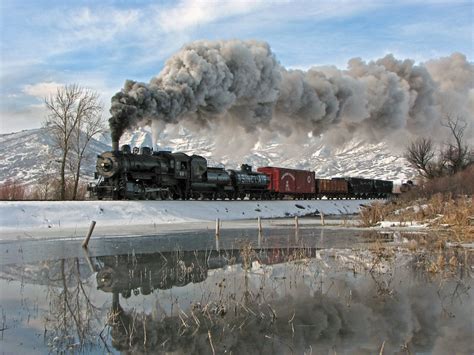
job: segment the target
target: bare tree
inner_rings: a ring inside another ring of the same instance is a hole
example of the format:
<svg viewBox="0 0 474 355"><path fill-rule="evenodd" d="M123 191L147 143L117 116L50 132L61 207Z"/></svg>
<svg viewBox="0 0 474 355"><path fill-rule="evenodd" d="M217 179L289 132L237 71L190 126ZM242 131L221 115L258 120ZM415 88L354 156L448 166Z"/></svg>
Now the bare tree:
<svg viewBox="0 0 474 355"><path fill-rule="evenodd" d="M427 179L431 179L447 175L453 175L465 169L470 165L474 164L474 151L468 146L464 137L465 132L468 126L467 122L461 117L448 114L441 124L449 130L451 140L442 147L437 155L432 139L423 137L419 138L413 142L406 149L405 157L411 166L417 170L421 176Z"/></svg>
<svg viewBox="0 0 474 355"><path fill-rule="evenodd" d="M66 168L71 151L77 150L76 158L77 156L76 171L80 171L80 167L85 149L94 135L98 133L96 128L92 128L100 119L102 108L99 101L99 95L94 91L81 87L76 84L73 84L58 88L57 93L44 100L48 111L48 115L43 125L50 131L55 144L61 153L60 162L60 200L66 199ZM81 136L81 130L89 130L90 139L75 138ZM77 186L72 194L74 199L77 192ZM77 173L77 180L79 177L79 173Z"/></svg>
<svg viewBox="0 0 474 355"><path fill-rule="evenodd" d="M422 176L428 179L432 179L437 175L437 171L435 161L434 163L435 151L434 146L432 140L428 138L421 137L411 143L411 145L407 147L405 157L411 166L417 170L420 174Z"/></svg>
<svg viewBox="0 0 474 355"><path fill-rule="evenodd" d="M446 115L444 121L440 124L449 129L452 141L447 143L445 149L442 150L441 158L444 162L449 174L453 175L465 169L468 165L472 163L472 153L465 141L464 136L467 126L467 122L460 116L454 116L451 114Z"/></svg>
<svg viewBox="0 0 474 355"><path fill-rule="evenodd" d="M73 133L71 148L72 155L71 157L72 171L74 184L72 194L72 199L75 200L78 194L78 189L80 177L80 170L83 160L87 158L86 153L86 149L93 137L105 131L105 127L100 115L96 115L91 117L86 117L81 120L79 125L77 125Z"/></svg>

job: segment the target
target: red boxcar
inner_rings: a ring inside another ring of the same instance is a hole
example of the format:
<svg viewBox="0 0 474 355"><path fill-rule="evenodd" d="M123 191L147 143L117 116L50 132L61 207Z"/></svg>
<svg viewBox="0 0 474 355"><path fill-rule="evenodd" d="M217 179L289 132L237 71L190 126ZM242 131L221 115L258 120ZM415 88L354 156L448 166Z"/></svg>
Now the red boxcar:
<svg viewBox="0 0 474 355"><path fill-rule="evenodd" d="M342 179L338 180L330 179L316 179L317 191L318 195L324 195L328 197L346 195L348 192L348 185L347 181Z"/></svg>
<svg viewBox="0 0 474 355"><path fill-rule="evenodd" d="M273 193L292 195L306 195L315 193L315 173L310 171L290 169L275 167L260 167L256 171L266 174L270 180L268 187L269 190Z"/></svg>

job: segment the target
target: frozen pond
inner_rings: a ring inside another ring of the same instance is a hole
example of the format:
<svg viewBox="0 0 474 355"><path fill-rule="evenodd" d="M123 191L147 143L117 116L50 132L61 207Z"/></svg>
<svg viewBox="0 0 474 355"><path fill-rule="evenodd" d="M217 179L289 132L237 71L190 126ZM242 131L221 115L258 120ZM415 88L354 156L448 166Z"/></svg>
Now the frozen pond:
<svg viewBox="0 0 474 355"><path fill-rule="evenodd" d="M282 354L357 353L398 353L469 354L473 353L472 250L446 247L422 248L417 236L367 234L361 231L306 227L296 231L285 228L268 230L260 237L255 229L223 230L217 246L214 231L206 230L167 235L94 239L87 254L83 251L78 240L12 241L0 243L1 267L1 351L7 353L83 352L88 353L146 353L219 354L271 353ZM420 237L430 246L429 237Z"/></svg>

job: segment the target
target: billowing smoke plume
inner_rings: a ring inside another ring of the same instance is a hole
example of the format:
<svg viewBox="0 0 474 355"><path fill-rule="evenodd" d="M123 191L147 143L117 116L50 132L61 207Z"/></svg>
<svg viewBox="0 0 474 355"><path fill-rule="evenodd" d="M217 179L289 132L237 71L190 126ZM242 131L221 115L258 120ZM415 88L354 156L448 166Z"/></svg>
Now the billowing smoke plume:
<svg viewBox="0 0 474 355"><path fill-rule="evenodd" d="M463 54L455 53L450 57L428 62L424 65L415 65L413 60L397 60L392 55L367 63L357 58L349 61L347 70L340 70L335 67L313 68L307 71L285 69L279 63L266 42L233 40L212 42L202 41L189 44L169 59L161 73L147 84L127 80L123 89L112 98L110 123L113 141L118 141L124 130L140 125L154 123L158 127L187 120L199 125L211 127L213 123L231 127L239 126L250 132L256 129L265 130L287 136L295 134L319 134L333 128L347 132L365 132L368 136L378 139L401 132L409 132L414 135L431 134L438 128L440 119L447 113L462 114L466 120L471 121L474 103L474 67Z"/></svg>

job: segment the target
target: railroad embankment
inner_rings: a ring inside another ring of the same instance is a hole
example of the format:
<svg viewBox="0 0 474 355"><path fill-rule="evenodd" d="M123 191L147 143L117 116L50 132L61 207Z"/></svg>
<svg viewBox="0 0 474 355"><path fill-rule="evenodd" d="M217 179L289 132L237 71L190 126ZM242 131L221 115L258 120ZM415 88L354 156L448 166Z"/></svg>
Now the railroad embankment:
<svg viewBox="0 0 474 355"><path fill-rule="evenodd" d="M214 221L218 218L223 221L263 218L273 218L322 214L327 215L354 214L359 212L361 205L367 205L374 200L289 200L287 201L54 201L42 202L36 201L0 202L0 237L29 234L30 235L50 234L54 231L57 234L87 229L92 221L96 221L98 228L106 227L110 230L116 229L118 233L124 228L132 226L152 226L158 228L166 228L193 223Z"/></svg>

